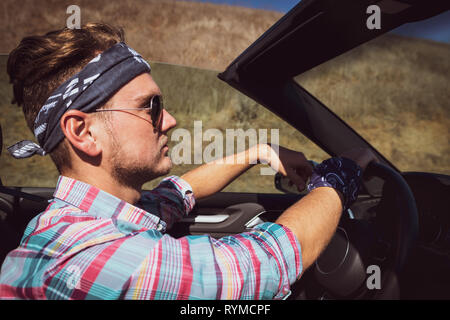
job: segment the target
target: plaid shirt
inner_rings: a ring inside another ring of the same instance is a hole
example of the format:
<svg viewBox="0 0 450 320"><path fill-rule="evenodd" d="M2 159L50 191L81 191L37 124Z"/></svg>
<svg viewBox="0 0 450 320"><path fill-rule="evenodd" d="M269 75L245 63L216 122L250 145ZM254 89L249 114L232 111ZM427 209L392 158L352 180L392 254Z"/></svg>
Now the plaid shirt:
<svg viewBox="0 0 450 320"><path fill-rule="evenodd" d="M163 180L155 190L143 192L137 207L83 182L65 177L59 178L54 197L45 211L34 218L27 227L19 247L8 254L0 272L0 299L263 299L282 298L290 293L290 286L302 271L300 244L289 229L273 223L262 223L246 233L215 239L209 236L188 236L176 239L165 233L166 228L189 213L195 204L194 196L188 183L180 178L173 176Z"/></svg>

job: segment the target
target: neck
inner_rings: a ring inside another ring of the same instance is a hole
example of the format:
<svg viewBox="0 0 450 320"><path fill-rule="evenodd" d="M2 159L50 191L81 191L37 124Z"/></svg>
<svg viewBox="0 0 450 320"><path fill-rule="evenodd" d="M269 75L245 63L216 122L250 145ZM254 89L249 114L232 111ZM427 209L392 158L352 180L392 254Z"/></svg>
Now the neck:
<svg viewBox="0 0 450 320"><path fill-rule="evenodd" d="M91 185L100 189L105 192L110 194L133 205L137 203L141 196L141 186L131 186L123 184L118 181L109 173L103 170L99 170L94 173L87 170L83 172L76 172L71 170L69 171L61 172L61 174L67 177L75 179Z"/></svg>

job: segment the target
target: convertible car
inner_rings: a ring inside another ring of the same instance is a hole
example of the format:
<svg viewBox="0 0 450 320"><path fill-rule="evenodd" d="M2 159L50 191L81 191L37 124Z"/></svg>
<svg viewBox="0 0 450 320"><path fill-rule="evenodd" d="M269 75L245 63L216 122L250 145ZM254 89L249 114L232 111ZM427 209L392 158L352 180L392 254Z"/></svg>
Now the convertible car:
<svg viewBox="0 0 450 320"><path fill-rule="evenodd" d="M450 299L450 175L422 172L402 172L358 133L299 84L295 77L358 46L408 22L423 20L449 10L449 1L402 0L358 1L303 0L276 23L231 63L217 77L271 111L314 143L332 157L352 148L370 148L378 157L381 162L370 164L364 175L364 187L356 203L343 215L333 239L314 265L310 267L293 287L290 299ZM176 224L169 233L176 237L192 234L208 234L218 237L242 232L263 221L275 221L280 214L305 195L291 190L289 181L276 174L273 182L282 193L221 192L198 202L191 216ZM0 264L8 252L17 246L26 225L33 216L44 210L53 193L53 188L0 186ZM381 28L368 28L367 23L367 7L376 4L380 10Z"/></svg>

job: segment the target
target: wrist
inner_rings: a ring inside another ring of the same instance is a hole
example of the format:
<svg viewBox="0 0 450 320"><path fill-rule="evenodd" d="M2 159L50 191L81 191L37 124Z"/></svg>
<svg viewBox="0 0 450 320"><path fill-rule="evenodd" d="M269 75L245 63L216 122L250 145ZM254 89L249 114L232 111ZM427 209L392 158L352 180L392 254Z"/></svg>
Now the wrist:
<svg viewBox="0 0 450 320"><path fill-rule="evenodd" d="M331 158L323 162L315 167L308 186L309 191L319 187L329 187L336 190L341 199L344 210L348 209L357 199L358 194L361 187L361 182L362 170L356 163L351 160L344 158Z"/></svg>

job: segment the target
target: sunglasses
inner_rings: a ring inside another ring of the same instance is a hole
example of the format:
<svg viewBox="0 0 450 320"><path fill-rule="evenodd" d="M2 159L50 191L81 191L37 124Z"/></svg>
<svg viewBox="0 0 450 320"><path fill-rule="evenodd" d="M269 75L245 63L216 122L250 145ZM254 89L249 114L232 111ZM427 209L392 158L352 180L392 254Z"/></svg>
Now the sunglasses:
<svg viewBox="0 0 450 320"><path fill-rule="evenodd" d="M162 118L162 112L164 108L162 96L158 95L153 95L149 101L149 105L147 107L133 108L124 108L102 109L96 109L95 112L114 111L119 111L142 110L147 110L149 113L151 117L153 126L158 129Z"/></svg>

